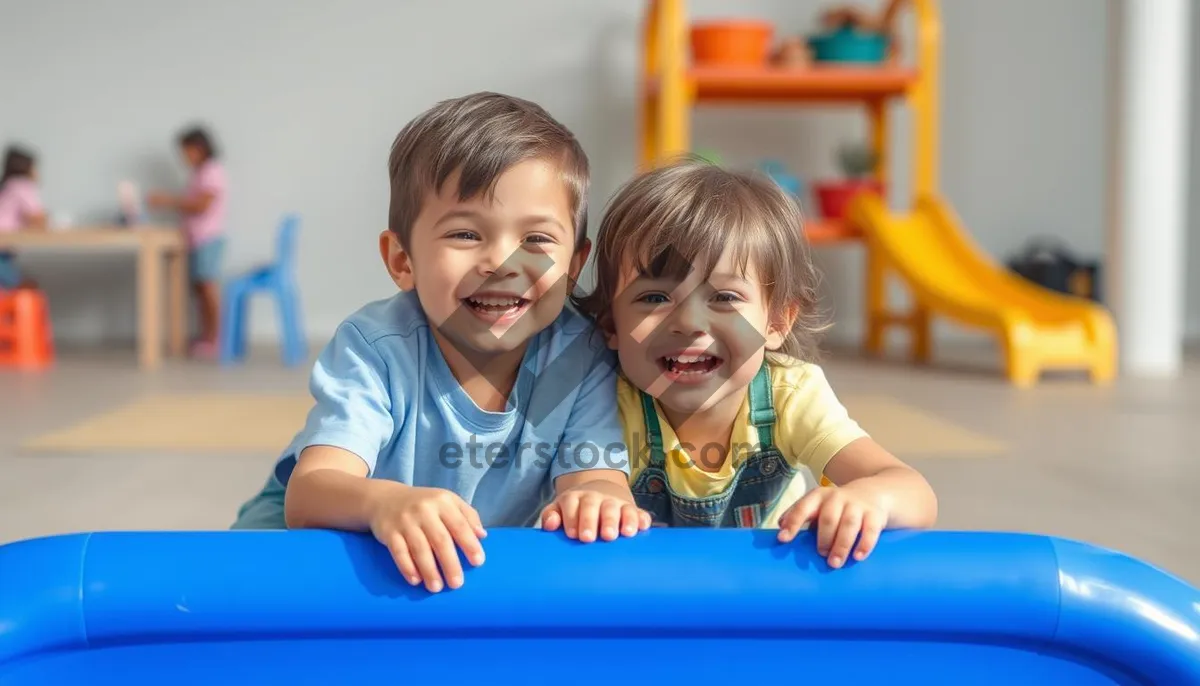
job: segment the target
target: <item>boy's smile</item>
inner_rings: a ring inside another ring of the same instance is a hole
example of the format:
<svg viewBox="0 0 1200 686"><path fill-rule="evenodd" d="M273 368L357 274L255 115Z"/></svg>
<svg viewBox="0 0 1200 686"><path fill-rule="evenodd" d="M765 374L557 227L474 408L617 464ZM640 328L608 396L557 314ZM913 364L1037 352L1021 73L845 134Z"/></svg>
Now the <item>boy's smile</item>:
<svg viewBox="0 0 1200 686"><path fill-rule="evenodd" d="M393 278L403 290L415 289L437 340L457 377L483 371L465 369L453 359L462 358L473 364L486 364L498 355L521 355L528 340L551 324L559 316L589 249L586 244L578 251L571 204L561 171L549 161L533 159L516 164L499 177L491 190L464 200L459 197L457 174L447 179L439 193L428 192L412 229L409 250L404 250L393 232L384 232L381 247Z"/></svg>

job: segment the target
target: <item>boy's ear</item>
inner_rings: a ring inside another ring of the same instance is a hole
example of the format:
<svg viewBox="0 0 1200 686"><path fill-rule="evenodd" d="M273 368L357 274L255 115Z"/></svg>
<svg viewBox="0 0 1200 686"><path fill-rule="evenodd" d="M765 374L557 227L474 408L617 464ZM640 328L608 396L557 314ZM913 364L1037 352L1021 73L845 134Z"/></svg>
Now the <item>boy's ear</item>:
<svg viewBox="0 0 1200 686"><path fill-rule="evenodd" d="M783 346L800 312L799 306L795 304L789 304L778 312L773 314L769 323L766 340L766 349L776 351Z"/></svg>
<svg viewBox="0 0 1200 686"><path fill-rule="evenodd" d="M397 234L386 228L379 236L379 243L380 253L386 267L392 279L400 289L405 291L412 290L415 286L411 257L402 247Z"/></svg>
<svg viewBox="0 0 1200 686"><path fill-rule="evenodd" d="M572 283L577 281L582 270L586 264L592 248L591 240L585 237L577 249L572 257L569 270L569 277Z"/></svg>

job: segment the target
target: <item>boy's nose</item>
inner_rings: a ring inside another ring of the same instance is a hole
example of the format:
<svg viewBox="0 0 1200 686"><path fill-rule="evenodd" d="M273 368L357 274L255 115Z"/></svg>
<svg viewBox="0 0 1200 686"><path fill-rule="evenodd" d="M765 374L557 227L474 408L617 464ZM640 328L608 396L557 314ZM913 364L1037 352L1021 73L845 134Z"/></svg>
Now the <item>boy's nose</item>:
<svg viewBox="0 0 1200 686"><path fill-rule="evenodd" d="M518 267L518 257L513 249L497 241L486 249L479 266L482 273L488 276L505 277L516 275Z"/></svg>

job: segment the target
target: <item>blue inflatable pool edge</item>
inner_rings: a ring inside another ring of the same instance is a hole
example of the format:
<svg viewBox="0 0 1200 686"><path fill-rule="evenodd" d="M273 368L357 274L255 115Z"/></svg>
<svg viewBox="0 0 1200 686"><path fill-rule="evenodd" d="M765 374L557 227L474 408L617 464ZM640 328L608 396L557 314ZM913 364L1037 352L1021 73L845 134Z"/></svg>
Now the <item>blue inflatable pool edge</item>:
<svg viewBox="0 0 1200 686"><path fill-rule="evenodd" d="M322 663L335 663L338 677L360 664L363 677L381 645L407 642L432 656L450 645L506 645L475 666L489 676L529 668L530 654L512 650L514 640L542 646L573 640L616 646L685 639L816 651L816 655L890 655L879 673L938 684L938 674L975 683L1005 683L1019 675L1073 679L1072 683L1200 684L1200 591L1175 576L1118 552L1058 538L1015 533L887 532L871 559L832 571L816 553L810 533L785 546L766 530L657 529L618 542L581 544L544 531L517 529L489 532L484 566L468 570L464 588L433 595L402 582L385 549L368 536L327 531L118 532L86 533L27 540L0 546L0 684L45 683L90 669L89 684L119 663L128 684L141 665L178 665L182 675L201 673L188 660L215 670L260 669L274 650L309 655L301 674L315 675ZM248 644L262 660L203 657L207 645L234 652ZM592 666L586 682L629 667L626 657ZM765 669L729 660L731 675ZM710 669L726 664L714 649Z"/></svg>

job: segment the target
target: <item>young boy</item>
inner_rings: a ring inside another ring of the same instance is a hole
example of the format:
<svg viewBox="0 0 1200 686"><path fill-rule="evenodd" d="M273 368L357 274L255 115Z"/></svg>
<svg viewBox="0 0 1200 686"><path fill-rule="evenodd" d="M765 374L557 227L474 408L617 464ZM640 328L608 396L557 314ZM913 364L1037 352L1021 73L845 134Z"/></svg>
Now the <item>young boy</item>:
<svg viewBox="0 0 1200 686"><path fill-rule="evenodd" d="M395 140L389 162L391 189L389 225L378 240L383 263L402 293L364 307L343 322L315 365L310 386L316 402L304 428L283 453L263 492L242 507L235 528L313 527L371 531L389 549L405 578L434 592L463 584L456 544L474 566L482 563L485 526L536 526L542 513L546 529L564 528L568 536L584 542L633 535L649 526L649 516L636 508L628 483L629 463L617 412L614 358L587 319L563 307L591 248L586 236L588 160L574 136L536 104L504 95L481 93L439 103L408 124Z"/></svg>

